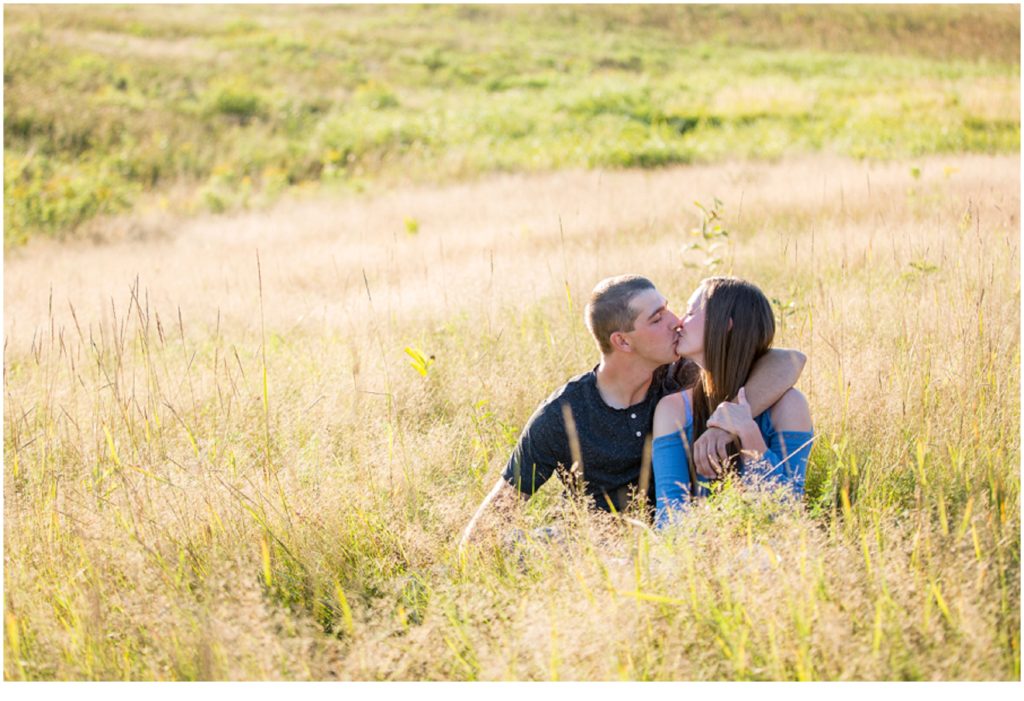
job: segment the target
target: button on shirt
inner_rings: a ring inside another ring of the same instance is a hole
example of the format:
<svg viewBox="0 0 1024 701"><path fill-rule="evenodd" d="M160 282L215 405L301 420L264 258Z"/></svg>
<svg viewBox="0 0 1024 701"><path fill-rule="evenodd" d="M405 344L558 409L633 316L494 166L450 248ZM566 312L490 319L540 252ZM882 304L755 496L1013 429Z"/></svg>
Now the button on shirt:
<svg viewBox="0 0 1024 701"><path fill-rule="evenodd" d="M527 423L503 473L503 479L530 496L555 473L571 490L576 481L569 471L573 463L570 443L563 416L563 405L571 410L579 441L584 489L598 508L609 511L606 495L624 486L638 484L644 443L651 431L655 407L661 398L690 384L696 375L695 367L690 363L683 361L656 369L646 396L641 402L624 409L609 407L601 397L597 387L596 367L589 372L573 378L541 404Z"/></svg>

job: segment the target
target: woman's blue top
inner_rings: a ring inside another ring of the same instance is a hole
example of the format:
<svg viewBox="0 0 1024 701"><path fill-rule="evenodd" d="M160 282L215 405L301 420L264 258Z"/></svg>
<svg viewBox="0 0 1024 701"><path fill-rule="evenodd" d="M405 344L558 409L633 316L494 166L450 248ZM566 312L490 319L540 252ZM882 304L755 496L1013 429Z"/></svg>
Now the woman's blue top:
<svg viewBox="0 0 1024 701"><path fill-rule="evenodd" d="M744 480L788 486L795 495L803 495L806 467L812 444L813 432L797 431L778 431L772 425L769 409L754 418L768 447L761 460L742 467L741 476ZM680 431L655 438L653 442L653 467L655 482L657 510L656 524L663 527L669 520L670 512L684 510L691 494L687 454ZM693 445L693 426L690 399L684 393L685 415L685 430L687 445ZM707 496L709 479L698 476L698 496Z"/></svg>

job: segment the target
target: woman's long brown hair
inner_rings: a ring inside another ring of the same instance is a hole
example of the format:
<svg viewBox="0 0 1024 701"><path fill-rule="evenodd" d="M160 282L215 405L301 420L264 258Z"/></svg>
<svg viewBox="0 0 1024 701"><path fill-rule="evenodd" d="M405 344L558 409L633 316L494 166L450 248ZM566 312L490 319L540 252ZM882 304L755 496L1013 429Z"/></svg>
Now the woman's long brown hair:
<svg viewBox="0 0 1024 701"><path fill-rule="evenodd" d="M705 311L704 332L704 365L693 391L693 435L695 439L705 432L707 420L722 401L734 400L739 390L746 382L753 364L770 348L775 332L774 316L769 302L759 288L748 282L734 277L713 277L703 280L702 303ZM727 448L733 465L739 451L734 442Z"/></svg>

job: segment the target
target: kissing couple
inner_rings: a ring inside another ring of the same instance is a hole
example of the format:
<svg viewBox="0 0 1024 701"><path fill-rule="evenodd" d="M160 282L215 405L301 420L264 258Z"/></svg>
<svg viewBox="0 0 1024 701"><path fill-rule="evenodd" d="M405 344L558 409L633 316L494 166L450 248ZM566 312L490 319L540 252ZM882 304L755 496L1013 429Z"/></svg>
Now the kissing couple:
<svg viewBox="0 0 1024 701"><path fill-rule="evenodd" d="M655 505L653 516L660 527L671 522L695 499L707 495L709 483L735 471L744 483L757 482L786 487L796 496L802 495L806 465L813 436L809 406L803 394L794 388L807 358L800 351L771 348L776 326L771 304L757 286L736 277L711 277L701 281L688 300L684 316L677 316L651 281L637 274L602 279L592 292L585 310L585 321L601 355L595 368L571 379L542 402L526 424L499 480L486 496L463 533L460 548L475 540L485 521L506 521L513 510L556 474L570 492L583 493L595 509L623 513L637 501ZM644 473L647 448L654 479Z"/></svg>

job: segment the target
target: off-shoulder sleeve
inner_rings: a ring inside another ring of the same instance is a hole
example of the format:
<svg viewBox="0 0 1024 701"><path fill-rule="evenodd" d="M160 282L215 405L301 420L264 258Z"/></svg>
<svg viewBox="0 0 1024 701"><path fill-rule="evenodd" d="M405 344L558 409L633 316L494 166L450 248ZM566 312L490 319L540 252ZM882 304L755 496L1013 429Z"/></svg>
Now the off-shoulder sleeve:
<svg viewBox="0 0 1024 701"><path fill-rule="evenodd" d="M744 468L744 478L750 477L756 480L789 487L795 495L800 496L804 491L807 464L813 441L813 432L795 431L776 431L770 437L768 449L763 455L761 460L752 463Z"/></svg>
<svg viewBox="0 0 1024 701"><path fill-rule="evenodd" d="M684 434L687 441L692 440L692 423L689 400L684 394L685 418L686 429L657 437L652 443L652 465L654 474L656 495L656 524L660 527L670 523L672 514L680 512L685 508L691 496L690 475L687 453L684 442ZM698 496L707 495L707 480L698 476Z"/></svg>

